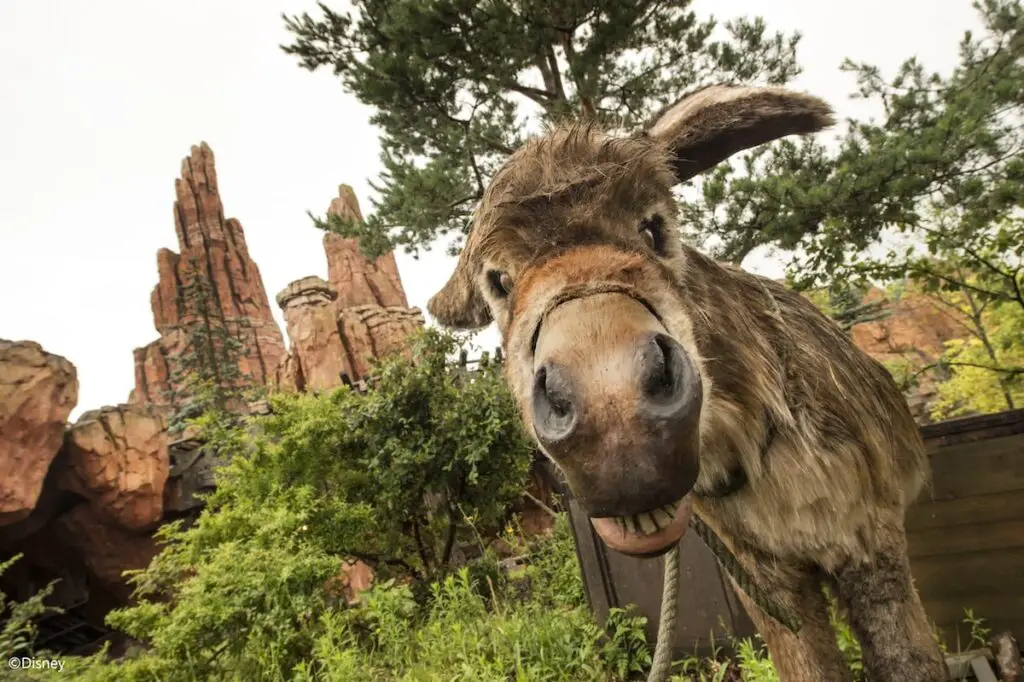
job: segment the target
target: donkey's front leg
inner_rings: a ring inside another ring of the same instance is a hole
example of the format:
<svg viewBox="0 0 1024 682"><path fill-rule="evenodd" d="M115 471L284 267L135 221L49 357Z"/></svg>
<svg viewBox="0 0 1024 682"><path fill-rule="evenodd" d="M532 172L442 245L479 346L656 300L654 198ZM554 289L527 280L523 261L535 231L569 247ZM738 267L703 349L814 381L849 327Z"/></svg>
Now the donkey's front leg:
<svg viewBox="0 0 1024 682"><path fill-rule="evenodd" d="M945 682L950 679L949 672L912 580L903 527L892 525L880 530L882 541L874 556L860 561L852 561L836 573L838 596L848 611L851 626L861 645L865 669L871 682Z"/></svg>

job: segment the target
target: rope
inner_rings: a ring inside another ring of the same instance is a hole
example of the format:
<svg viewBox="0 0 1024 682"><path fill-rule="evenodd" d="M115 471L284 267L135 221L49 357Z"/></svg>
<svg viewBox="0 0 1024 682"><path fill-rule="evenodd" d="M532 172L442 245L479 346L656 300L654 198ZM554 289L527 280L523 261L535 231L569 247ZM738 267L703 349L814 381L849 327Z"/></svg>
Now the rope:
<svg viewBox="0 0 1024 682"><path fill-rule="evenodd" d="M648 675L647 682L665 682L670 671L672 660L672 646L676 623L677 597L679 572L679 544L677 543L666 556L662 601L656 647L651 670Z"/></svg>
<svg viewBox="0 0 1024 682"><path fill-rule="evenodd" d="M698 516L694 515L691 519L691 526L702 539L743 592L760 608L767 614L788 628L795 634L801 629L801 623L799 617L767 596L743 568L720 539Z"/></svg>
<svg viewBox="0 0 1024 682"><path fill-rule="evenodd" d="M747 573L720 539L698 516L693 515L690 525L745 594L766 613L796 634L801 628L800 620L796 615L767 596ZM651 669L646 682L666 682L672 663L672 647L677 619L678 585L680 571L679 554L678 542L666 556L662 598L657 641Z"/></svg>

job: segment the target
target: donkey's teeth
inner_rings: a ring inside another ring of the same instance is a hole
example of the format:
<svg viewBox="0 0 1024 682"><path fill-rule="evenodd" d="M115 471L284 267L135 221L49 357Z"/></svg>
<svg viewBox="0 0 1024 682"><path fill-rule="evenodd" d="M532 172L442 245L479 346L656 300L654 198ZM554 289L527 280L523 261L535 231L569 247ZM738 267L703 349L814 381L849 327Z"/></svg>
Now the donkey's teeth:
<svg viewBox="0 0 1024 682"><path fill-rule="evenodd" d="M685 534L692 517L692 500L688 495L678 502L653 510L627 516L610 517L590 517L592 525L606 545L612 549L632 556L653 556L668 548Z"/></svg>
<svg viewBox="0 0 1024 682"><path fill-rule="evenodd" d="M666 527L671 521L674 513L668 513L661 508L650 513L658 527Z"/></svg>
<svg viewBox="0 0 1024 682"><path fill-rule="evenodd" d="M658 533L669 526L673 521L682 502L680 500L651 511L629 516L609 517L615 527L624 533L651 535Z"/></svg>
<svg viewBox="0 0 1024 682"><path fill-rule="evenodd" d="M645 534L651 534L656 532L660 529L658 525L649 513L642 513L635 517L638 521L640 527Z"/></svg>

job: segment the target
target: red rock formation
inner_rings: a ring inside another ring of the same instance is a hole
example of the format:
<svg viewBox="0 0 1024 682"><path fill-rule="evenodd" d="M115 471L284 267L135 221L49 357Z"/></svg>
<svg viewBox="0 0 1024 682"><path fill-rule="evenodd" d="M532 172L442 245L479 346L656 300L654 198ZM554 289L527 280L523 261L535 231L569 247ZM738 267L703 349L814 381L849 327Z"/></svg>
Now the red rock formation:
<svg viewBox="0 0 1024 682"><path fill-rule="evenodd" d="M905 294L891 304L889 316L879 320L854 325L851 329L852 338L859 347L872 355L887 359L893 359L911 353L931 362L944 351L945 343L951 340L964 337L967 333L963 326L924 295L911 293ZM883 299L886 295L880 290L874 289L864 299L865 303Z"/></svg>
<svg viewBox="0 0 1024 682"><path fill-rule="evenodd" d="M328 596L338 599L343 599L347 605L354 606L362 601L362 593L374 586L375 573L369 565L360 560L342 562L337 574L328 580L324 585L324 589Z"/></svg>
<svg viewBox="0 0 1024 682"><path fill-rule="evenodd" d="M15 342L0 339L0 473L0 526L17 522L29 516L38 501L49 467L61 447L66 420L78 399L77 373L73 365L62 357L45 352L39 344L27 341Z"/></svg>
<svg viewBox="0 0 1024 682"><path fill-rule="evenodd" d="M354 380L366 378L373 360L407 351L409 335L424 325L423 313L417 308L410 308L398 273L392 252L370 263L360 252L357 241L329 233L324 236L330 283L315 277L307 277L292 283L276 297L284 312L291 345L290 354L278 368L276 385L284 390L321 390L339 385L342 371ZM328 212L343 219L363 220L356 196L348 185L340 185L338 197L332 200Z"/></svg>
<svg viewBox="0 0 1024 682"><path fill-rule="evenodd" d="M408 308L408 302L402 285L394 255L391 251L370 263L360 251L357 239L345 238L329 232L324 235L323 241L328 263L328 279L338 293L337 306L339 310L366 305L374 305L384 307ZM363 220L357 197L350 186L343 184L339 186L339 196L331 200L328 213L344 220Z"/></svg>
<svg viewBox="0 0 1024 682"><path fill-rule="evenodd" d="M132 588L122 575L124 571L146 568L160 548L148 532L133 532L106 521L91 504L80 504L55 521L55 535L62 545L76 554L90 574L111 594L123 604L130 599Z"/></svg>
<svg viewBox="0 0 1024 682"><path fill-rule="evenodd" d="M180 253L161 248L157 255L159 281L150 297L155 325L162 338L134 351L136 383L131 402L165 403L177 360L185 348L184 328L196 320L196 311L187 309L182 291L196 278L197 267L211 284L216 316L230 324L240 320L243 327L241 333L247 351L239 364L241 371L257 385L267 384L285 354L282 334L274 319L258 268L249 255L242 226L235 218L225 219L218 187L213 152L203 142L182 162L181 177L175 181L174 218Z"/></svg>
<svg viewBox="0 0 1024 682"><path fill-rule="evenodd" d="M67 433L65 447L68 461L60 479L61 488L78 494L90 501L99 518L128 530L140 530L152 527L162 519L164 490L169 470L167 423L164 415L151 405L122 405L85 413Z"/></svg>
<svg viewBox="0 0 1024 682"><path fill-rule="evenodd" d="M290 344L290 354L279 370L278 383L281 387L298 391L327 389L339 385L341 373L353 374L339 328L335 303L337 292L330 284L318 277L310 276L293 282L277 295L276 300L284 312Z"/></svg>
<svg viewBox="0 0 1024 682"><path fill-rule="evenodd" d="M889 316L878 320L854 325L849 332L856 345L877 360L884 363L908 359L915 366L922 366L936 361L943 352L947 341L966 337L967 331L952 316L939 308L924 295L912 293L902 296L891 303ZM920 376L918 385L908 393L907 400L917 421L922 424L931 422L930 411L936 396L936 386L934 377L927 373ZM885 293L875 288L865 296L864 303L885 299Z"/></svg>
<svg viewBox="0 0 1024 682"><path fill-rule="evenodd" d="M421 311L417 308L410 308L370 306L359 306L342 311L339 317L339 322L355 378L364 378L369 374L372 361L376 358L381 358L397 353L407 352L409 335L423 326L425 322Z"/></svg>

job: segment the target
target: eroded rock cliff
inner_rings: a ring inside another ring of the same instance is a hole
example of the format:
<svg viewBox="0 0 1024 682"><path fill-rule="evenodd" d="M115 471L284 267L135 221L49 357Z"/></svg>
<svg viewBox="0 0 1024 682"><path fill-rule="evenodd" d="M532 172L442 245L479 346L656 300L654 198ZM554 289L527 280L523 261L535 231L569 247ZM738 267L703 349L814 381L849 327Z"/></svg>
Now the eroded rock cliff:
<svg viewBox="0 0 1024 682"><path fill-rule="evenodd" d="M66 420L78 400L77 373L73 365L62 357L45 352L39 344L28 341L16 342L0 339L0 473L0 526L17 522L27 518L37 504L47 473L63 442Z"/></svg>
<svg viewBox="0 0 1024 682"><path fill-rule="evenodd" d="M59 479L61 487L82 497L92 506L98 518L127 530L142 530L156 526L163 517L163 498L169 470L167 422L162 411L151 405L120 405L84 413L68 431L65 440L66 462Z"/></svg>
<svg viewBox="0 0 1024 682"><path fill-rule="evenodd" d="M167 404L173 394L179 361L187 345L187 328L196 322L198 314L185 291L202 275L209 283L213 324L231 325L245 349L238 361L241 372L255 385L267 385L285 354L283 337L273 315L259 269L249 254L243 229L238 220L225 217L219 190L213 152L205 142L192 148L190 156L183 160L180 177L175 182L174 222L179 248L177 252L162 248L157 255L159 281L151 294L151 306L159 339L135 351L135 388L132 394L132 403Z"/></svg>
<svg viewBox="0 0 1024 682"><path fill-rule="evenodd" d="M340 385L342 372L354 380L366 378L374 359L407 351L409 335L424 325L424 318L419 308L409 307L392 252L370 262L360 251L357 240L343 238L333 233L326 233L323 241L328 263L329 282L316 277L306 277L291 283L277 295L277 301L284 312L291 352L278 369L277 385L284 390L322 390ZM353 190L347 185L340 185L339 196L331 201L328 213L344 219L362 220L361 211Z"/></svg>

